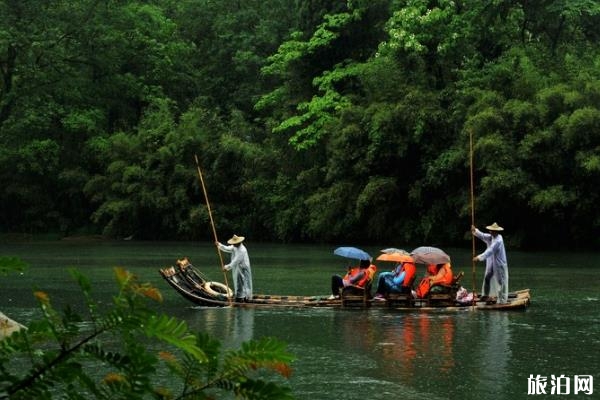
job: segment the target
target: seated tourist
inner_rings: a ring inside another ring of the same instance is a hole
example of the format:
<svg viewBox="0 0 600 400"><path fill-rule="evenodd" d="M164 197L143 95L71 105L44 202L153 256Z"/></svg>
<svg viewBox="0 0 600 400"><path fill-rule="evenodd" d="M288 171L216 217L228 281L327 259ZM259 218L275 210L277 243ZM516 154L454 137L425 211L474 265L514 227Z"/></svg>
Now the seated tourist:
<svg viewBox="0 0 600 400"><path fill-rule="evenodd" d="M429 293L432 287L437 286L451 286L453 279L453 275L450 263L444 263L446 264L429 265L427 269L428 275L421 280L416 290L416 296L419 298L425 298Z"/></svg>
<svg viewBox="0 0 600 400"><path fill-rule="evenodd" d="M329 299L339 298L340 290L344 288L356 289L357 294L366 287L367 283L371 282L376 272L376 266L372 264L370 260L361 260L359 266L350 267L344 278L338 275L333 275L331 281L331 286L332 294Z"/></svg>
<svg viewBox="0 0 600 400"><path fill-rule="evenodd" d="M416 272L416 267L414 262L406 261L397 265L394 271L383 272L379 274L377 290L376 291L375 299L380 300L384 300L387 295L391 293L411 293L411 291Z"/></svg>

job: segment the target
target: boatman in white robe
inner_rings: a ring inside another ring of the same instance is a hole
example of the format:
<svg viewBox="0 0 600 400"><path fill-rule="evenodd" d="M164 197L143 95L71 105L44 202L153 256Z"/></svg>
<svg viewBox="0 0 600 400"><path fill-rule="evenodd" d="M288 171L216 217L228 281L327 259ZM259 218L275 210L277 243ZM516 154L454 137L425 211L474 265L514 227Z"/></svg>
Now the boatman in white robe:
<svg viewBox="0 0 600 400"><path fill-rule="evenodd" d="M235 302L245 302L252 299L252 276L250 263L248 253L246 248L243 244L245 237L235 235L227 241L228 245L224 245L219 242L216 242L218 249L231 254L231 259L229 264L224 265L223 269L227 271L231 270L233 279Z"/></svg>
<svg viewBox="0 0 600 400"><path fill-rule="evenodd" d="M484 233L480 231L474 226L471 227L472 234L476 237L485 242L487 247L484 252L474 257L473 261L481 261L486 260L486 266L480 301L487 301L489 297L497 291L497 304L506 304L508 301L508 280L509 282L507 259L503 239L500 233L504 229L495 222L493 224L485 227L489 233Z"/></svg>

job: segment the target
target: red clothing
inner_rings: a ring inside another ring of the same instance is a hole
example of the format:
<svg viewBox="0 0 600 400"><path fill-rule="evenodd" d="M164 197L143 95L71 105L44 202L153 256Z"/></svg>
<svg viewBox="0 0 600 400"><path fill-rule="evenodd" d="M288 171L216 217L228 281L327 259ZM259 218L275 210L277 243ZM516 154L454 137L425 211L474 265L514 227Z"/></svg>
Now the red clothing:
<svg viewBox="0 0 600 400"><path fill-rule="evenodd" d="M438 271L437 266L436 264L428 264L427 267L426 271L428 275L434 276L436 275Z"/></svg>

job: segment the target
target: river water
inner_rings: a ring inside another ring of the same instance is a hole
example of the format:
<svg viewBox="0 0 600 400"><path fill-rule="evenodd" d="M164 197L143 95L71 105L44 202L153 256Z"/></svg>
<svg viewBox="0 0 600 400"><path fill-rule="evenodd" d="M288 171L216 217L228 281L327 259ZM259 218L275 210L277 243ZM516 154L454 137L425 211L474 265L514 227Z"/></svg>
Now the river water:
<svg viewBox="0 0 600 400"><path fill-rule="evenodd" d="M158 274L159 268L174 264L176 259L186 256L212 280L223 281L214 247L208 243L87 242L61 241L0 243L0 255L20 256L30 267L22 274L12 274L1 278L0 311L25 324L39 314L31 290L38 289L48 292L55 306L82 304L80 292L68 273L68 267L76 267L91 278L96 298L109 300L116 290L112 270L115 266L125 267L162 290L165 299L160 310L185 320L193 329L207 332L221 339L226 347L236 347L245 340L273 335L286 342L297 359L292 363L293 375L286 382L298 399L312 400L323 399L519 399L540 398L581 399L600 398L600 253L526 253L508 250L511 290L531 288L532 304L526 312L464 311L404 312L389 310L279 309L196 308L170 289ZM248 247L253 268L255 293L310 295L327 295L331 274L344 272L348 260L333 255L333 246L274 245L249 242ZM464 285L471 289L473 285L470 249L444 249L452 256L454 272L465 271ZM483 264L478 264L474 286L479 290ZM390 264L378 263L379 271L391 268ZM379 248L365 247L372 255L378 254ZM418 275L424 274L424 267L418 267ZM403 247L396 244L385 244L385 247Z"/></svg>

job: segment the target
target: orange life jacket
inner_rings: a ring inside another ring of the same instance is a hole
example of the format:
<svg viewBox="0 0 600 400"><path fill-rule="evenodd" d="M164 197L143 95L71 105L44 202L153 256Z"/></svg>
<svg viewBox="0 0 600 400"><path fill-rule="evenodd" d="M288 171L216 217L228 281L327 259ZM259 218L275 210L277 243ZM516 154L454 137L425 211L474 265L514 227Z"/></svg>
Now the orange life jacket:
<svg viewBox="0 0 600 400"><path fill-rule="evenodd" d="M453 280L453 275L450 264L446 263L441 266L436 274L432 267L436 265L429 265L427 271L429 275L423 278L416 289L416 294L418 298L425 298L429 292L431 286L438 285L451 285Z"/></svg>
<svg viewBox="0 0 600 400"><path fill-rule="evenodd" d="M415 291L417 298L425 298L429 292L430 288L430 278L428 277L424 277L420 282Z"/></svg>
<svg viewBox="0 0 600 400"><path fill-rule="evenodd" d="M402 267L405 273L404 279L402 285L404 287L412 287L414 280L416 276L416 267L414 263L409 262L405 262Z"/></svg>
<svg viewBox="0 0 600 400"><path fill-rule="evenodd" d="M449 263L444 263L439 269L436 275L432 279L431 285L451 285L453 278L453 274Z"/></svg>
<svg viewBox="0 0 600 400"><path fill-rule="evenodd" d="M348 272L344 278L344 280L350 281L351 279L359 274L364 272L364 274L359 281L353 283L353 285L362 288L364 288L367 283L372 280L374 276L377 269L375 265L371 264L370 266L364 269L357 267L352 267Z"/></svg>
<svg viewBox="0 0 600 400"><path fill-rule="evenodd" d="M363 277L364 281L363 285L367 285L365 284L369 281L372 281L376 273L377 269L377 267L373 264L372 264L366 269L367 271L366 276L364 279Z"/></svg>

